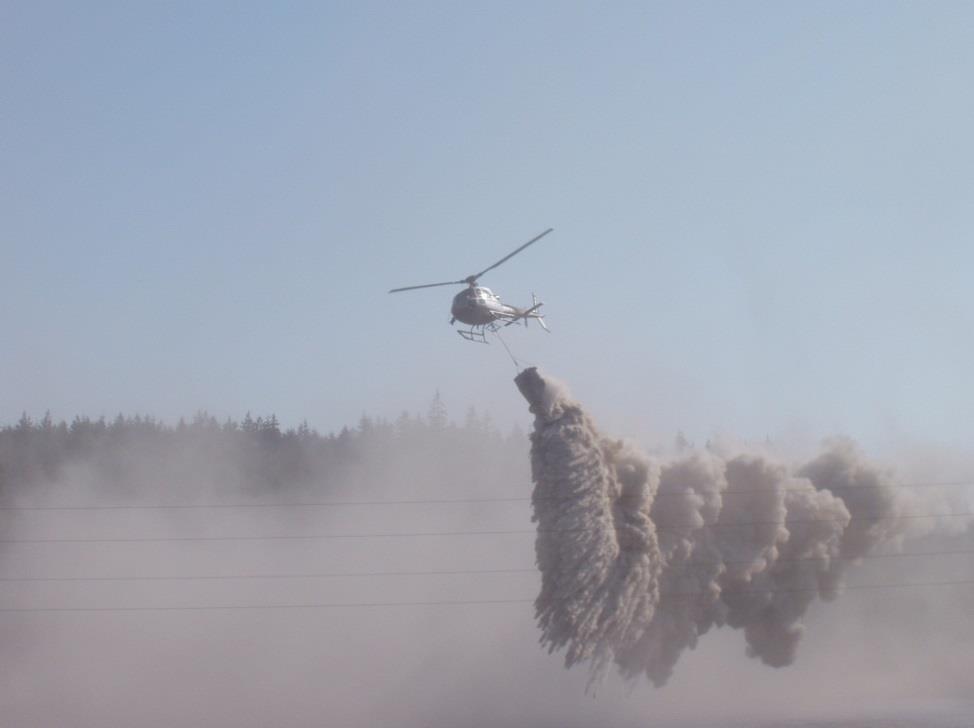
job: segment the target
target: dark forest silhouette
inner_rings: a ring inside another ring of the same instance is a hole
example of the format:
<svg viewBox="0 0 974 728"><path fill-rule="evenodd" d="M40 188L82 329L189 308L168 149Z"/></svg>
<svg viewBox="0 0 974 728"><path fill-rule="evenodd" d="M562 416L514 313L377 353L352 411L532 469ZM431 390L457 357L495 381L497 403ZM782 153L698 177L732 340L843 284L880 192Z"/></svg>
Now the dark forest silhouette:
<svg viewBox="0 0 974 728"><path fill-rule="evenodd" d="M502 435L488 417L471 408L461 424L451 423L438 393L425 416L404 413L392 422L363 415L357 424L323 436L305 422L284 430L275 415L253 417L249 412L242 421L226 420L222 422L205 412L171 426L150 416L118 416L112 419L77 416L70 422L53 420L49 413L37 421L24 414L16 424L0 428L0 498L29 497L51 485L83 487L115 496L190 497L225 492L244 492L255 495L286 490L309 492L350 492L366 487L387 491L390 485L407 494L425 494L430 483L464 482L464 491L472 484L508 493L527 486L527 437L517 429Z"/></svg>

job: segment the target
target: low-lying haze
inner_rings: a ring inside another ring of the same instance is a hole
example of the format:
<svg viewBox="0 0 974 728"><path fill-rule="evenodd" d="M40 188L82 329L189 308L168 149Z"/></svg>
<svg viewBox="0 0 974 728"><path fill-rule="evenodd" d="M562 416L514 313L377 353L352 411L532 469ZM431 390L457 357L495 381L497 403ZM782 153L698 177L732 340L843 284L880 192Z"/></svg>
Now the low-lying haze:
<svg viewBox="0 0 974 728"><path fill-rule="evenodd" d="M882 590L854 589L855 584L973 579L970 532L911 541L908 548L943 555L866 559L848 572L848 590L829 604L812 600L803 619L805 635L793 665L779 671L748 657L738 631L714 629L680 660L663 688L609 673L590 695L586 670L564 670L562 657L541 650L532 602L548 588L535 564L528 440L523 433L500 434L475 412L457 427L435 409L426 417L404 417L394 424L368 418L334 437L253 422L247 429L218 426L203 416L183 428L121 422L60 428L39 423L3 431L5 482L2 516L0 555L0 611L0 699L7 726L69 725L339 726L396 725L550 726L705 724L914 714L932 720L969 711L972 586ZM660 474L657 503L676 462L686 469L724 460L715 452L676 453L647 468L637 446L615 447L620 485ZM604 597L613 610L658 578L660 593L671 587L663 567L684 536L657 531L659 559ZM624 623L594 632L599 640L624 634ZM692 512L711 502L705 492L699 500L676 498Z"/></svg>

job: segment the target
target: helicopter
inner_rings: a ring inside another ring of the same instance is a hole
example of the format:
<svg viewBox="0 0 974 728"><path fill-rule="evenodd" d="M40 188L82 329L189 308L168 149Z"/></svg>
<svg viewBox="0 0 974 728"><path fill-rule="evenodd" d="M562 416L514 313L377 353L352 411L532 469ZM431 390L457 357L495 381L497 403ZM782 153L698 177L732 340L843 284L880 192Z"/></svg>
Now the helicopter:
<svg viewBox="0 0 974 728"><path fill-rule="evenodd" d="M458 321L469 326L469 329L458 329L457 333L465 340L487 344L486 332L496 333L502 326L508 326L522 320L526 327L530 319L535 319L545 331L550 332L544 321L543 316L539 311L543 303L532 294L532 305L526 309L503 303L499 297L488 288L477 285L478 279L489 271L497 267L553 231L553 228L548 228L492 265L477 273L460 280L390 289L389 293L393 293L441 286L466 284L467 288L463 290L453 298L450 323L452 325Z"/></svg>

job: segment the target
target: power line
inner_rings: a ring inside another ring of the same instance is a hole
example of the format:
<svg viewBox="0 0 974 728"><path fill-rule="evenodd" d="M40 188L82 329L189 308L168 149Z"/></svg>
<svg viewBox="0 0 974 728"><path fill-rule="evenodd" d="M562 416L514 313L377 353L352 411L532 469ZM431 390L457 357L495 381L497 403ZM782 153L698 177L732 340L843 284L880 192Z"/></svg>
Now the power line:
<svg viewBox="0 0 974 728"><path fill-rule="evenodd" d="M294 508L316 508L354 506L380 506L478 504L510 502L523 502L530 501L531 497L498 497L494 498L458 498L391 500L322 501L258 503L166 504L134 505L117 504L107 505L89 505L69 506L65 505L47 506L18 506L0 507L0 511L9 512L54 511L101 511L124 510L176 510Z"/></svg>
<svg viewBox="0 0 974 728"><path fill-rule="evenodd" d="M168 606L98 607L48 607L0 608L0 613L71 612L132 612L165 611L226 611L249 610L288 610L338 608L401 607L420 606L445 606L511 604L532 603L534 599L497 599L495 600L445 600L423 601L373 602L322 602L283 604L204 605Z"/></svg>
<svg viewBox="0 0 974 728"><path fill-rule="evenodd" d="M438 537L457 537L536 534L534 533L576 533L598 530L593 528L575 528L571 529L512 529L441 531L387 532L328 534L287 534L163 537L68 538L8 539L0 539L0 544L37 544L56 543L71 544L94 543L146 543L191 542L256 541L282 541ZM736 528L758 526L783 526L822 523L872 522L934 518L974 517L974 512L931 514L908 514L867 517L854 517L847 520L835 518L809 519L788 519L781 521L746 521L730 523L676 524L656 525L657 531L683 533L676 529L722 528Z"/></svg>
<svg viewBox="0 0 974 728"><path fill-rule="evenodd" d="M0 577L0 582L114 582L137 581L194 581L213 580L318 579L354 577L419 576L504 574L515 573L537 573L537 568L509 568L505 569L464 569L442 570L404 571L321 572L315 572L284 574L235 574L213 575L188 575L138 576L134 575L82 577Z"/></svg>
<svg viewBox="0 0 974 728"><path fill-rule="evenodd" d="M341 608L370 608L485 605L501 605L534 603L534 599L521 598L499 599L391 601L349 602L320 602L268 604L137 606L53 607L0 607L0 613L73 613L96 612L151 612L174 611L216 611L303 610ZM858 584L844 586L844 590L871 590L917 588L931 588L974 585L974 579L945 581L904 583ZM741 594L770 594L819 593L819 588L724 590L720 595ZM661 598L695 597L704 591L661 593Z"/></svg>
<svg viewBox="0 0 974 728"><path fill-rule="evenodd" d="M75 538L29 539L12 539L0 540L0 544L34 544L57 543L71 544L92 543L155 543L178 542L222 542L245 541L285 541L398 538L479 536L529 534L536 532L531 529L512 529L506 530L406 532L327 534L289 534L167 537Z"/></svg>
<svg viewBox="0 0 974 728"><path fill-rule="evenodd" d="M871 590L957 586L974 585L974 579L965 579L931 582L899 582L841 585L840 590ZM719 592L719 596L743 594L747 595L758 594L779 594L818 593L822 590L818 587L798 587L794 588L767 588L727 589ZM666 593L661 593L661 598L694 597L708 592L704 590L694 590Z"/></svg>
<svg viewBox="0 0 974 728"><path fill-rule="evenodd" d="M927 518L945 518L974 517L974 512L968 511L964 512L924 514L894 514L882 516L855 516L848 519L836 518L824 518L794 519L759 521L722 522L706 522L698 527L721 528L746 527L753 526L776 526L803 525L821 523L840 523L875 522L922 519ZM657 526L657 530L670 532L677 528L698 528L697 524L665 524Z"/></svg>
<svg viewBox="0 0 974 728"><path fill-rule="evenodd" d="M72 576L0 576L0 583L63 582L141 582L264 580L350 578L373 577L400 577L529 573L538 573L537 568L462 569L386 571L272 573L236 574L162 575ZM974 549L957 549L933 551L869 554L860 557L818 556L775 559L772 564L826 561L854 561L880 559L908 558L974 554ZM728 560L720 563L727 566L752 564L754 560ZM680 565L686 567L712 564L708 562L689 561Z"/></svg>
<svg viewBox="0 0 974 728"><path fill-rule="evenodd" d="M499 496L495 497L399 499L395 500L359 500L256 503L160 504L57 505L45 506L0 506L0 512L88 511L137 510L175 510L290 508L317 508L363 506L446 505L531 502L532 496ZM940 481L905 483L871 483L829 488L829 492L844 492L874 488L921 488L974 486L974 480ZM767 493L768 489L725 490L719 491L720 497ZM687 496L689 492L677 491L663 491L656 493L655 497ZM777 492L807 492L807 488L782 488ZM568 499L553 496L549 498L542 497L535 500L547 501Z"/></svg>

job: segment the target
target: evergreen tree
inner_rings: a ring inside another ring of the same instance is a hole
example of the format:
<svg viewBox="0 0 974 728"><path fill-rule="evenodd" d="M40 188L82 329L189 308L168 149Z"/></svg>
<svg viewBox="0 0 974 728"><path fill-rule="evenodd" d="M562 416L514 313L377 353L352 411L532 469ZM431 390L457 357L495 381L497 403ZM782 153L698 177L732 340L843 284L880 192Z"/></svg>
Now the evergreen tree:
<svg viewBox="0 0 974 728"><path fill-rule="evenodd" d="M448 413L440 395L439 389L437 389L429 407L427 419L430 429L436 432L442 432L447 428L448 422Z"/></svg>

